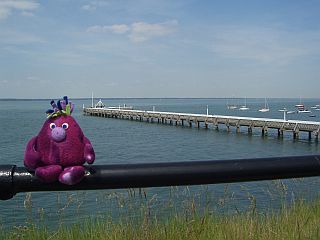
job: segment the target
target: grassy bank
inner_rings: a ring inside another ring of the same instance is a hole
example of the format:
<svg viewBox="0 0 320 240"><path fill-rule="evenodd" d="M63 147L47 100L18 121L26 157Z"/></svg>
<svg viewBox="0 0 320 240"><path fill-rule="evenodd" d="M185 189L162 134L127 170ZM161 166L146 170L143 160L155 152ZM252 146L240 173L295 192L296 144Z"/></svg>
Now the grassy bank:
<svg viewBox="0 0 320 240"><path fill-rule="evenodd" d="M0 235L0 239L71 239L81 240L96 239L170 239L178 240L179 239L284 239L320 239L320 199L312 203L307 203L303 201L298 201L289 208L283 207L278 213L270 214L260 214L255 211L251 211L227 216L216 215L208 211L200 214L195 211L190 215L181 214L177 214L165 220L158 220L154 217L147 215L143 216L139 221L128 218L124 221L116 222L100 218L96 218L88 219L73 225L66 227L60 226L56 231L50 231L45 227L37 227L32 223L6 231L1 231Z"/></svg>

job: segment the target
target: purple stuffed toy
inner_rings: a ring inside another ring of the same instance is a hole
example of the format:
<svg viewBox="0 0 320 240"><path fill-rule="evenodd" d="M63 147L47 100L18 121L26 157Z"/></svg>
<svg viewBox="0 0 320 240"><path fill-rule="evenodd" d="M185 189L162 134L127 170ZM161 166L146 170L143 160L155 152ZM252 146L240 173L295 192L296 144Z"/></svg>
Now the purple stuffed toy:
<svg viewBox="0 0 320 240"><path fill-rule="evenodd" d="M45 182L50 183L59 180L62 184L73 185L81 181L85 175L85 169L82 165L86 162L92 164L95 159L95 154L92 146L89 140L84 135L80 127L73 117L71 116L74 106L71 102L68 102L68 98L64 96L64 100L58 101L57 104L52 100L51 103L53 110L51 109L47 111L48 117L38 135L32 138L27 145L24 158L24 165L28 168L35 171L35 175Z"/></svg>

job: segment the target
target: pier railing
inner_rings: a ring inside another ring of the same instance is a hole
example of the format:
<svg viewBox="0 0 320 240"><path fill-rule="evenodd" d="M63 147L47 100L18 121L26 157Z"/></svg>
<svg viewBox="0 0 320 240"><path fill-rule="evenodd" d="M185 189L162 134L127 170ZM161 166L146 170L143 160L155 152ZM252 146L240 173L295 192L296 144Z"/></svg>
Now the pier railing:
<svg viewBox="0 0 320 240"><path fill-rule="evenodd" d="M143 121L150 122L166 123L168 122L172 125L186 125L191 127L194 126L199 128L201 123L206 129L211 125L218 129L220 125L225 126L229 132L231 126L233 127L239 132L241 127L247 128L248 133L251 134L254 129L261 129L262 135L266 135L268 133L268 129L273 129L278 131L278 136L283 136L285 132L292 132L293 138L299 138L299 133L302 132L308 133L308 138L311 139L313 134L316 140L319 138L320 128L320 122L310 121L291 120L281 119L260 118L246 117L232 116L200 114L184 113L151 111L135 110L100 108L84 108L83 111L85 115L102 117Z"/></svg>
<svg viewBox="0 0 320 240"><path fill-rule="evenodd" d="M305 177L320 176L320 155L311 155L309 156L275 157L269 158L244 159L222 160L155 163L123 164L99 165L87 166L87 173L84 179L78 184L71 186L65 185L58 182L48 184L40 181L35 175L24 167L20 167L15 165L0 165L0 199L4 200L12 198L16 194L22 192L49 191L92 190L97 189L115 189L130 188L153 187L188 185L210 184L267 180Z"/></svg>

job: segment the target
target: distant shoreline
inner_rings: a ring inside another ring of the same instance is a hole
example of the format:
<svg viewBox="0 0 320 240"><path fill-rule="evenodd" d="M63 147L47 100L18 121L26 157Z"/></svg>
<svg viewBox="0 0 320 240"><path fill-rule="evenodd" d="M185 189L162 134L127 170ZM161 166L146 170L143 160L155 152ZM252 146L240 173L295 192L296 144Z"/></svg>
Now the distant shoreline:
<svg viewBox="0 0 320 240"><path fill-rule="evenodd" d="M113 100L126 99L192 99L227 99L225 100L232 99L243 99L244 97L193 97L96 97L93 99L109 99ZM56 97L58 98L0 98L0 101L46 101L54 99L54 100L62 98ZM300 99L297 97L286 97L282 98L278 97L271 97L267 99L289 99L287 100L293 99L291 100ZM71 98L69 99L78 100L92 100L90 99L92 98L89 97L85 98ZM247 97L247 99L264 99L264 97ZM312 100L316 100L320 99L320 97L318 98L301 98L304 99Z"/></svg>

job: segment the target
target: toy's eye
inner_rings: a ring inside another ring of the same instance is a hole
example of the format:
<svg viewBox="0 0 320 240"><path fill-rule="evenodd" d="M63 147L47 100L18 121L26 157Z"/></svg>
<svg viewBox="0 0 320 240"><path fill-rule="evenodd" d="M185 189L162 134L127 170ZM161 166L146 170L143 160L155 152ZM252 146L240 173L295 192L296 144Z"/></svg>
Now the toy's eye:
<svg viewBox="0 0 320 240"><path fill-rule="evenodd" d="M51 123L50 125L50 129L54 129L56 127L55 123Z"/></svg>
<svg viewBox="0 0 320 240"><path fill-rule="evenodd" d="M69 126L68 123L63 123L62 126L63 129L68 129Z"/></svg>

